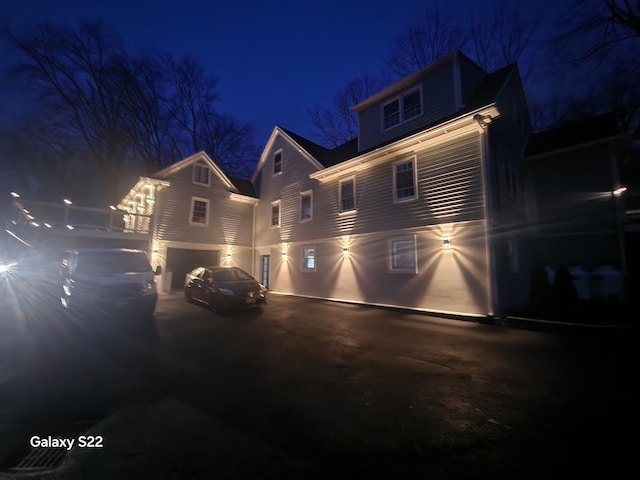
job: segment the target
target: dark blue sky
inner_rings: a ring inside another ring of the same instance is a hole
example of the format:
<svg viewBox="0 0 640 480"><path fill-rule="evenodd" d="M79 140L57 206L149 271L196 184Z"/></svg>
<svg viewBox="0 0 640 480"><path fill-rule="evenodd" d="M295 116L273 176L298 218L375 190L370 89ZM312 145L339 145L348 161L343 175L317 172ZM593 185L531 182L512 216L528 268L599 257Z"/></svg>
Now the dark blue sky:
<svg viewBox="0 0 640 480"><path fill-rule="evenodd" d="M177 54L190 53L203 60L216 73L223 109L244 121L255 124L259 144L265 143L274 125L279 124L311 138L313 133L306 111L315 104L324 104L351 79L365 73L377 73L382 67L395 38L401 30L420 15L430 3L424 0L373 1L369 0L325 0L321 2L238 1L112 0L108 1L72 0L60 1L34 0L4 0L0 6L0 21L7 22L14 29L46 20L73 23L83 19L102 19L133 49L159 47ZM495 7L500 1L453 0L447 3L441 1L441 7L468 14ZM533 15L541 13L535 7L539 2L525 0L523 7ZM546 6L544 16L557 15L558 4L566 4L566 0L558 0L553 10Z"/></svg>

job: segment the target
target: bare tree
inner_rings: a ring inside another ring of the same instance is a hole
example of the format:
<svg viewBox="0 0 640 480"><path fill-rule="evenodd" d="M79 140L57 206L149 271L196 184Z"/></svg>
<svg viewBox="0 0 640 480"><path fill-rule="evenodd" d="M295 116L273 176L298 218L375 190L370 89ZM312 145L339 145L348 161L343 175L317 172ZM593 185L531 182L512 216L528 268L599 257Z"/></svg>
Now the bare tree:
<svg viewBox="0 0 640 480"><path fill-rule="evenodd" d="M187 55L179 59L165 56L166 69L172 92L169 111L175 125L171 132L172 147L179 157L183 157L190 153L205 150L224 171L235 175L246 176L260 154L254 139L254 132L252 127L239 121L231 115L218 111L216 107L219 97L216 90L216 78L206 71L203 65L194 58Z"/></svg>
<svg viewBox="0 0 640 480"><path fill-rule="evenodd" d="M638 58L638 41L640 37L640 2L632 0L574 0L568 14L568 28L563 32L558 40L560 52L564 59L570 61L579 61L605 55L613 48L630 43L635 51L634 55Z"/></svg>
<svg viewBox="0 0 640 480"><path fill-rule="evenodd" d="M325 107L317 106L308 110L309 115L313 124L317 131L316 136L320 142L330 146L336 147L358 136L358 121L357 114L352 111L353 107L370 96L381 88L381 80L368 74L347 83L344 89L334 96L330 105Z"/></svg>
<svg viewBox="0 0 640 480"><path fill-rule="evenodd" d="M217 110L216 80L197 59L187 56L176 58L162 52L151 52L141 55L131 55L103 25L84 23L77 28L45 24L34 31L19 36L8 32L8 37L23 61L15 69L27 79L26 85L36 92L39 108L37 114L23 116L21 136L40 149L40 156L58 164L60 170L73 171L78 189L92 183L101 183L103 198L106 192L113 192L118 178L133 172L148 174L169 163L204 148L224 167L237 172L247 167L243 163L253 164L258 156L251 127Z"/></svg>
<svg viewBox="0 0 640 480"><path fill-rule="evenodd" d="M438 58L455 49L463 47L468 39L468 34L463 24L459 23L456 19L441 11L439 7L427 9L421 18L396 38L395 44L387 63L389 70L398 78L402 78L430 64Z"/></svg>
<svg viewBox="0 0 640 480"><path fill-rule="evenodd" d="M538 25L522 15L519 8L502 9L495 13L482 16L472 17L469 27L470 34L467 47L476 63L488 72L492 72L512 63L518 63L523 78L527 77L533 65L533 51L535 47L534 36Z"/></svg>

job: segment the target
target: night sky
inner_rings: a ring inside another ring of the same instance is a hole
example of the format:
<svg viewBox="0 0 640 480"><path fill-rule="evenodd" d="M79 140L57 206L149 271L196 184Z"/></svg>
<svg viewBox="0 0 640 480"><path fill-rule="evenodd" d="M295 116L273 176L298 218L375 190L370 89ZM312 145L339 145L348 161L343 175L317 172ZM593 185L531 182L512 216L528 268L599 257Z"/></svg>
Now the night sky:
<svg viewBox="0 0 640 480"><path fill-rule="evenodd" d="M213 70L217 77L222 109L255 126L259 145L264 145L274 125L278 124L311 138L314 133L306 110L316 104L325 105L349 80L366 73L376 74L380 71L398 33L421 14L429 4L423 0L398 0L379 2L367 0L326 0L322 2L207 1L201 0L187 1L113 0L109 2L81 0L52 1L46 0L5 0L0 6L0 22L17 31L27 25L49 20L74 24L83 19L104 21L133 50L158 47L176 54L189 53L200 59ZM540 12L537 1L523 0L523 10L532 15L541 15L546 29L553 29L567 0L560 0ZM468 15L489 8L499 8L500 2L455 0L449 3L441 2L441 8ZM16 86L4 81L0 96L0 121L6 121L12 109L18 108Z"/></svg>

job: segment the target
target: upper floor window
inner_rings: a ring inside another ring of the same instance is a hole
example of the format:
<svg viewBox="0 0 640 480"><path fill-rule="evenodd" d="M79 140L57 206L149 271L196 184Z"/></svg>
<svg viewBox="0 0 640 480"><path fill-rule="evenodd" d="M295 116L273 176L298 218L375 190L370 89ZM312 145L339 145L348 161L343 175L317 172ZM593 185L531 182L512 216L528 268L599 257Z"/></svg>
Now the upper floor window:
<svg viewBox="0 0 640 480"><path fill-rule="evenodd" d="M308 221L312 219L313 213L313 191L311 190L300 193L300 221Z"/></svg>
<svg viewBox="0 0 640 480"><path fill-rule="evenodd" d="M279 227L280 227L281 221L281 214L280 207L281 203L280 200L278 200L271 203L271 217L270 224L272 228Z"/></svg>
<svg viewBox="0 0 640 480"><path fill-rule="evenodd" d="M208 209L209 201L210 200L196 197L192 197L192 201L190 217L190 224L193 225L204 226L208 226Z"/></svg>
<svg viewBox="0 0 640 480"><path fill-rule="evenodd" d="M274 153L273 160L273 174L276 175L282 173L282 151L279 151Z"/></svg>
<svg viewBox="0 0 640 480"><path fill-rule="evenodd" d="M415 156L414 158L407 160L401 160L393 163L393 194L394 202L405 201L418 198L417 191L416 162Z"/></svg>
<svg viewBox="0 0 640 480"><path fill-rule="evenodd" d="M193 176L192 180L194 184L209 186L210 184L210 170L206 165L195 164L193 167Z"/></svg>
<svg viewBox="0 0 640 480"><path fill-rule="evenodd" d="M339 181L339 199L340 211L343 212L351 211L356 209L355 198L355 177L346 179Z"/></svg>
<svg viewBox="0 0 640 480"><path fill-rule="evenodd" d="M422 114L422 89L419 87L406 92L384 104L382 108L383 124L383 131L400 124L410 120Z"/></svg>

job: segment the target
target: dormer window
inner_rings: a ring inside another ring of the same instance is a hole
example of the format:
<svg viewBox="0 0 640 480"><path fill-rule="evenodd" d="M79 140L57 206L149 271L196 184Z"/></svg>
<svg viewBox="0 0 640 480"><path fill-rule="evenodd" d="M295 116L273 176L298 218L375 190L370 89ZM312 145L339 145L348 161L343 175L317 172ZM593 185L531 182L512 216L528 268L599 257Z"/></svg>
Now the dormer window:
<svg viewBox="0 0 640 480"><path fill-rule="evenodd" d="M401 124L421 115L422 113L422 91L421 86L408 91L384 104L382 108L383 122L383 130L387 130L397 125Z"/></svg>
<svg viewBox="0 0 640 480"><path fill-rule="evenodd" d="M273 175L277 175L281 173L282 173L282 151L279 151L274 153L273 162Z"/></svg>
<svg viewBox="0 0 640 480"><path fill-rule="evenodd" d="M206 186L210 186L210 171L208 167L204 165L198 164L193 165L193 176L192 180L194 184Z"/></svg>

